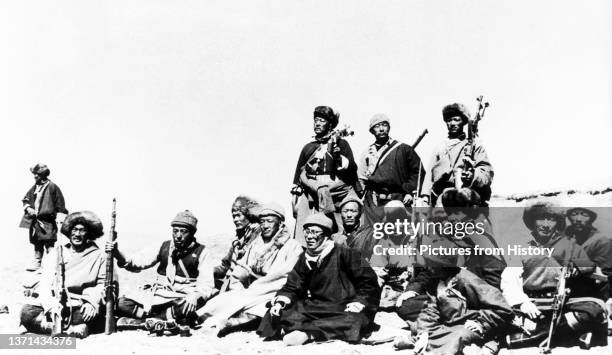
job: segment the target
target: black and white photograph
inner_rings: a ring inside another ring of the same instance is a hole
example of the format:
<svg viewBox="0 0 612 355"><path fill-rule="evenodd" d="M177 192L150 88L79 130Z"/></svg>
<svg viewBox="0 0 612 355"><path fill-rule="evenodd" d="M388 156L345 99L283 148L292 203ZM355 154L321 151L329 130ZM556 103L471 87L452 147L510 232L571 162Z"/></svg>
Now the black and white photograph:
<svg viewBox="0 0 612 355"><path fill-rule="evenodd" d="M0 215L0 350L13 354L82 353L103 354L231 354L566 355L611 354L612 345L612 2L605 0L350 0L245 0L229 1L207 0L31 0L0 3L0 114L4 126L0 134Z"/></svg>

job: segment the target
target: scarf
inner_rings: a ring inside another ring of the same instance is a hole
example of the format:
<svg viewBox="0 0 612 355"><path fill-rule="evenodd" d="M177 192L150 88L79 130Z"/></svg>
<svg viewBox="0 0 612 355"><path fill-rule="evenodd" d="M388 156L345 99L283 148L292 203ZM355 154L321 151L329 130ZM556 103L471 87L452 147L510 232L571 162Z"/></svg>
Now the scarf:
<svg viewBox="0 0 612 355"><path fill-rule="evenodd" d="M327 238L319 247L314 250L306 249L305 253L304 253L306 264L309 270L313 270L315 267L319 267L326 256L330 254L336 244L328 238Z"/></svg>
<svg viewBox="0 0 612 355"><path fill-rule="evenodd" d="M269 247L256 259L253 268L252 266L252 271L257 274L264 275L263 269L268 260L275 258L278 252L290 238L290 234L286 232L285 226L279 229L279 230L273 238L273 240L269 243Z"/></svg>

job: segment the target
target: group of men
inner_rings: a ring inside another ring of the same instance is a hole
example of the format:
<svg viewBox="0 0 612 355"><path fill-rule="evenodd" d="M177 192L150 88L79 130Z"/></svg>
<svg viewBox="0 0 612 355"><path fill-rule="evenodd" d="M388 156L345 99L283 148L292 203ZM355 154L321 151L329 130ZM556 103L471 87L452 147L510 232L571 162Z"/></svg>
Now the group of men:
<svg viewBox="0 0 612 355"><path fill-rule="evenodd" d="M443 233L423 239L414 234L396 233L377 240L373 236L373 222L409 219L417 213L413 206L441 206L445 216L434 217L456 222L479 221L491 224L486 212L494 172L480 140L466 137L465 127L472 118L463 104L450 104L441 111L449 136L434 153L430 170L425 170L414 148L389 137L391 120L380 113L371 118L369 128L375 139L357 164L341 129L336 131L340 116L330 107L320 106L313 111L315 140L305 145L300 154L292 188L295 230L289 230L284 209L275 203L261 204L246 196L236 197L230 211L237 232L226 255L218 263L210 254L205 242L196 240L198 219L189 211L180 211L171 222L172 237L148 255L127 255L112 241L99 248L94 241L102 234L101 222L93 213L85 211L69 214L61 225L61 233L68 237L69 243L52 248L57 235L56 215L67 214L59 188L48 180L49 170L44 164L32 168L36 183L24 200L24 222L36 251L32 270L40 269L40 282L32 290L20 318L27 331L51 334L54 315L62 312L57 301L55 254L62 252L71 318L64 332L80 336L99 330L105 307L104 286L107 253L112 253L119 267L131 273L156 266L157 278L118 297L116 311L118 329L170 330L183 327L200 327L219 336L236 329L252 329L266 339L282 339L286 345L299 345L312 341L342 340L357 343L378 330L373 318L378 310L393 312L406 321L408 332L395 338L395 348L455 355L471 344L494 354L502 343L509 347L538 345L547 338L553 298L564 267L572 266L568 281L570 293L555 322L553 343L577 341L590 345L606 345L608 313L605 302L610 298L609 282L612 275L612 240L592 226L598 214L587 208L573 208L564 213L550 204L538 203L526 208L522 217L534 247L555 247L551 258L527 256L511 261L498 256L472 254L460 261L453 257L385 255L374 253L375 247L425 244L467 248L497 245L490 227L463 239Z"/></svg>

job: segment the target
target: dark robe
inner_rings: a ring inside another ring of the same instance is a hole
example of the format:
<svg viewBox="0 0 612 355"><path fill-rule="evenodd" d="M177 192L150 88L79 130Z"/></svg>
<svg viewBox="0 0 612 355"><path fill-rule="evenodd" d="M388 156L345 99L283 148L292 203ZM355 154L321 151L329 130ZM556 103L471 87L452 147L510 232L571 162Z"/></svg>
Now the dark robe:
<svg viewBox="0 0 612 355"><path fill-rule="evenodd" d="M312 270L307 267L305 254L301 255L293 270L289 274L286 284L278 291L277 296L287 296L291 301L289 307L281 312L280 319L271 316L269 311L262 321L258 333L264 337L273 337L281 328L287 333L298 330L308 333L317 341L336 339L352 342L357 342L370 330L379 303L381 291L377 281L377 276L370 267L364 267L360 253L354 250L335 245L331 252ZM353 302L358 302L366 306L360 313L345 312L346 305Z"/></svg>
<svg viewBox="0 0 612 355"><path fill-rule="evenodd" d="M483 345L486 341L490 340L500 331L509 325L513 317L513 313L510 306L505 300L500 290L488 284L484 280L467 270L457 268L436 269L433 279L436 288L417 320L417 328L419 332L429 332L428 350L435 354L455 354L462 353L462 349L469 344ZM483 333L477 333L465 328L464 323L469 320L477 322L482 328ZM439 285L444 279L453 291L442 290Z"/></svg>
<svg viewBox="0 0 612 355"><path fill-rule="evenodd" d="M379 149L387 149L387 152L383 151L378 162L374 162L376 167L370 176L360 176L363 181L365 193L364 200L364 219L367 223L372 224L381 220L384 214L381 208L377 209L375 207L383 207L389 200L398 200L402 201L407 194L412 194L418 188L419 170L421 171L420 180L422 184L426 174L418 154L408 145L397 141L393 141L388 145L383 146Z"/></svg>
<svg viewBox="0 0 612 355"><path fill-rule="evenodd" d="M354 231L349 233L345 229L342 233L337 233L332 236L332 240L337 244L343 246L359 251L367 262L370 259L373 253L373 248L376 243L376 239L373 238L373 228L369 225L363 223Z"/></svg>
<svg viewBox="0 0 612 355"><path fill-rule="evenodd" d="M369 176L365 177L365 183L367 191L388 194L397 194L402 196L407 194L411 194L417 189L419 170L421 170L421 183L426 175L420 158L416 152L407 144L395 141L389 145L389 151L387 155L384 151L373 173Z"/></svg>
<svg viewBox="0 0 612 355"><path fill-rule="evenodd" d="M294 175L293 184L299 184L300 180L300 176L302 169L306 167L306 172L311 175L319 175L330 174L330 172L334 170L333 167L334 162L328 154L325 160L317 169L311 169L311 166L307 166L312 155L319 147L321 143L318 141L313 141L308 143L303 147L299 156ZM348 185L353 186L357 181L357 166L354 160L353 153L347 141L341 138L337 140L338 147L340 148L340 154L348 159L349 165L347 169L337 172L337 177Z"/></svg>
<svg viewBox="0 0 612 355"><path fill-rule="evenodd" d="M41 241L53 241L57 240L57 232L56 217L58 213L68 214L63 195L59 187L50 180L42 194L40 201L40 206L36 217L32 217L24 213L19 227L30 229L30 242L35 243ZM33 185L27 192L25 196L22 200L23 204L35 209L36 195L35 196L36 185Z"/></svg>

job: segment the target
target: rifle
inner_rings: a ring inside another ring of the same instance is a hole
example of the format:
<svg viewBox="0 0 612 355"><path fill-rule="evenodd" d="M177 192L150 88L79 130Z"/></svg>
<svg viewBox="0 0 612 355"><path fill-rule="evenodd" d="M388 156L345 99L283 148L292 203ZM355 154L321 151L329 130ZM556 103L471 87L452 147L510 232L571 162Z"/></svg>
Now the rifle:
<svg viewBox="0 0 612 355"><path fill-rule="evenodd" d="M555 329L561 320L562 312L570 292L570 289L566 287L566 281L572 274L574 268L571 263L562 267L558 282L556 294L554 296L552 306L552 316L549 330L547 338L539 345L540 353L547 354L551 352L551 340Z"/></svg>
<svg viewBox="0 0 612 355"><path fill-rule="evenodd" d="M413 193L413 207L414 205L415 200L416 201L420 194L421 190L421 178L422 170L424 170L419 165L419 170L416 190ZM416 140L412 146L413 150L416 149L416 148L421 141L428 132L429 131L426 127ZM413 210L412 218L412 222L415 222L415 214Z"/></svg>
<svg viewBox="0 0 612 355"><path fill-rule="evenodd" d="M105 330L106 335L116 332L116 326L114 318L115 299L113 279L113 275L114 261L112 252L107 252L106 263L106 271L104 288L105 290L106 307ZM113 198L110 230L108 238L111 242L116 240L117 234L115 229L116 223L116 198Z"/></svg>
<svg viewBox="0 0 612 355"><path fill-rule="evenodd" d="M328 146L328 151L333 157L333 150L337 145L338 139L354 135L354 131L349 128L351 126L345 125L340 129L336 129L332 130L330 138L330 143ZM330 172L330 176L332 180L335 179L336 171L336 165L334 160L334 164L332 164L332 168Z"/></svg>
<svg viewBox="0 0 612 355"><path fill-rule="evenodd" d="M483 95L481 95L476 98L478 104L476 112L474 116L468 119L468 142L463 149L464 154L463 161L464 168L457 168L454 175L455 179L455 188L459 189L463 187L463 182L461 178L462 172L464 170L474 170L473 162L475 151L474 140L478 135L478 125L481 119L484 117L486 109L490 106L489 102L483 102Z"/></svg>
<svg viewBox="0 0 612 355"><path fill-rule="evenodd" d="M428 132L428 130L426 127L420 135L419 135L415 141L412 146L413 150L416 149L416 148L421 141Z"/></svg>
<svg viewBox="0 0 612 355"><path fill-rule="evenodd" d="M53 294L61 306L59 313L54 313L51 315L52 319L52 335L58 335L64 333L70 325L71 321L71 314L72 312L68 303L68 292L65 285L65 262L63 256L63 248L60 244L56 249L57 253L57 261Z"/></svg>

